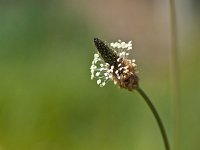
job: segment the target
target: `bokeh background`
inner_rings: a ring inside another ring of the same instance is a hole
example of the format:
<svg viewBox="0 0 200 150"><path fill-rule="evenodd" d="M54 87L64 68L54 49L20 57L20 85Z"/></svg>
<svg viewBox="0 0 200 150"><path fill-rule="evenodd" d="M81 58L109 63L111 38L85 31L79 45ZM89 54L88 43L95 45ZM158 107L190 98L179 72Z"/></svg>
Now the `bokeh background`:
<svg viewBox="0 0 200 150"><path fill-rule="evenodd" d="M120 39L124 41L133 40L133 51L131 57L136 59L140 73L140 85L152 99L160 114L167 130L171 143L173 143L174 131L174 118L176 111L172 97L173 89L171 63L172 55L171 51L170 8L168 0L113 0L107 1L81 0L64 0L60 1L52 0L25 0L11 1L0 0L0 150L125 150L147 150L164 149L159 129L151 112L137 92L130 92L118 88L111 83L104 88L99 88L94 81L90 81L90 66L95 50L92 37L98 37L109 42ZM198 0L176 0L178 43L179 73L181 100L177 108L180 112L179 125L179 146L181 150L200 150L200 144L200 82L199 78L200 70L200 4Z"/></svg>

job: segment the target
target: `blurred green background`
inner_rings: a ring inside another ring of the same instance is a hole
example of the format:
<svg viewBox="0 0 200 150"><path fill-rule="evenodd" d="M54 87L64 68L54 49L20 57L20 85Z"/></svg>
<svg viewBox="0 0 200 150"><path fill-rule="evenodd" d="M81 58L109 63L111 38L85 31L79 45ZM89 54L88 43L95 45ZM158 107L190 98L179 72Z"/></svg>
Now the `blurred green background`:
<svg viewBox="0 0 200 150"><path fill-rule="evenodd" d="M36 1L26 0L13 1L0 1L0 150L125 150L147 150L164 149L159 129L149 109L141 97L135 92L130 92L118 88L111 83L104 88L99 88L94 81L90 81L90 66L95 50L92 37L98 37L109 42L120 39L124 41L133 40L133 52L131 57L136 59L140 73L140 85L152 99L160 114L167 130L171 143L173 143L174 114L172 96L171 77L170 26L169 1L148 0L100 1L86 0L82 1L74 0L59 1L53 0ZM200 100L200 82L199 78L200 56L199 2L194 0L178 0L177 5L178 37L179 51L178 55L180 67L180 83L181 101L179 106L180 112L180 150L200 150L200 144Z"/></svg>

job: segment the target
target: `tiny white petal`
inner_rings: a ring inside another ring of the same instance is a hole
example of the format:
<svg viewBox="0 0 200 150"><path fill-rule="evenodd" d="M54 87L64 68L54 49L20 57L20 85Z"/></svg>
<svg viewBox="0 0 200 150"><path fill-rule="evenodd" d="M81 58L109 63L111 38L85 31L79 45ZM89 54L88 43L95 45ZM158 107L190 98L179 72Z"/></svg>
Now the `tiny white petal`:
<svg viewBox="0 0 200 150"><path fill-rule="evenodd" d="M117 44L117 48L121 48L121 44Z"/></svg>
<svg viewBox="0 0 200 150"><path fill-rule="evenodd" d="M97 68L97 66L93 65L89 68L92 70Z"/></svg>
<svg viewBox="0 0 200 150"><path fill-rule="evenodd" d="M125 67L124 68L124 69L128 69L128 66L127 66Z"/></svg>
<svg viewBox="0 0 200 150"><path fill-rule="evenodd" d="M116 47L116 43L111 43L111 47L115 48Z"/></svg>
<svg viewBox="0 0 200 150"><path fill-rule="evenodd" d="M122 42L121 45L122 48L125 48L126 47L126 43L124 42Z"/></svg>
<svg viewBox="0 0 200 150"><path fill-rule="evenodd" d="M100 72L95 72L97 73L94 75L98 77L100 74Z"/></svg>
<svg viewBox="0 0 200 150"><path fill-rule="evenodd" d="M95 59L94 61L95 65L98 61L98 59Z"/></svg>
<svg viewBox="0 0 200 150"><path fill-rule="evenodd" d="M128 47L132 47L132 43L128 43L128 45L127 43Z"/></svg>
<svg viewBox="0 0 200 150"><path fill-rule="evenodd" d="M99 65L102 67L105 65L101 64Z"/></svg>
<svg viewBox="0 0 200 150"><path fill-rule="evenodd" d="M111 45L113 48L114 43L110 43L110 47Z"/></svg>
<svg viewBox="0 0 200 150"><path fill-rule="evenodd" d="M92 73L91 77L91 80L94 79L94 75Z"/></svg>
<svg viewBox="0 0 200 150"><path fill-rule="evenodd" d="M104 82L100 85L105 86L106 83Z"/></svg>
<svg viewBox="0 0 200 150"><path fill-rule="evenodd" d="M125 57L125 52L121 52L119 55L123 57L124 55Z"/></svg>
<svg viewBox="0 0 200 150"><path fill-rule="evenodd" d="M133 47L128 47L128 50L131 50L132 48Z"/></svg>
<svg viewBox="0 0 200 150"><path fill-rule="evenodd" d="M134 63L132 63L133 67L136 67L136 64Z"/></svg>
<svg viewBox="0 0 200 150"><path fill-rule="evenodd" d="M99 54L94 54L94 58L98 58L99 56Z"/></svg>
<svg viewBox="0 0 200 150"><path fill-rule="evenodd" d="M128 70L127 69L122 72L124 73L128 73L130 71Z"/></svg>
<svg viewBox="0 0 200 150"><path fill-rule="evenodd" d="M101 82L101 79L98 79L97 82L98 86Z"/></svg>
<svg viewBox="0 0 200 150"><path fill-rule="evenodd" d="M117 61L118 63L120 60L120 58L118 58Z"/></svg>

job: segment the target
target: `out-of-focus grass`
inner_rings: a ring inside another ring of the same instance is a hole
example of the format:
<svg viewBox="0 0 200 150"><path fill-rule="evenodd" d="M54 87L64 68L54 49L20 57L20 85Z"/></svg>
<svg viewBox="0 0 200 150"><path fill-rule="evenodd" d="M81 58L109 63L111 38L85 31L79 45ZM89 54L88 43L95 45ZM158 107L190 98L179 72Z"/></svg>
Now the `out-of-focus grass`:
<svg viewBox="0 0 200 150"><path fill-rule="evenodd" d="M124 101L128 96L122 97L123 101L119 99L119 95L120 91L114 93L115 89L107 91L106 89L99 90L95 83L90 81L89 65L94 51L91 51L92 39L91 33L93 29L87 23L82 17L72 13L73 10L65 12L53 6L39 8L40 4L34 3L33 4L19 5L15 6L11 5L6 5L7 9L0 10L5 13L1 15L0 44L0 51L1 55L0 66L1 70L0 79L0 118L1 122L0 127L0 148L14 150L18 149L22 150L29 149L96 149L117 149L118 146L124 147L128 147L132 145L131 139L138 138L133 134L133 126L136 124L132 116L134 105L133 101Z"/></svg>
<svg viewBox="0 0 200 150"><path fill-rule="evenodd" d="M197 30L195 35L194 33L192 40L191 38L186 45L186 47L182 48L181 63L182 61L181 68L181 98L182 100L180 105L182 106L181 113L182 116L181 121L181 142L182 140L181 147L183 149L191 149L198 150L200 147L199 141L200 135L200 129L199 125L200 121L200 118L198 114L200 113L199 107L200 101L199 103L200 95L199 91L200 87L200 81L199 77L200 69L199 70L200 62L200 54L199 50L200 48L199 37L200 33Z"/></svg>
<svg viewBox="0 0 200 150"><path fill-rule="evenodd" d="M4 150L25 150L29 149L46 150L62 150L66 149L75 150L94 150L148 149L162 149L163 145L160 133L156 123L150 111L139 95L135 92L131 93L117 88L110 83L104 88L99 88L94 81L90 81L90 74L89 69L93 54L94 49L92 39L96 32L95 25L90 25L89 21L72 9L59 3L47 2L40 3L36 1L19 4L5 4L0 6L0 77L0 149ZM140 71L141 85L153 100L157 107L170 134L169 89L168 66L159 66L149 67L149 62L145 65L145 60L141 61ZM185 142L185 147L190 146L194 143L194 150L198 146L198 142L192 139L197 137L185 129L192 123L188 121L189 117L193 116L193 108L199 107L190 101L199 99L198 90L198 72L193 72L200 60L196 59L190 65L187 61L183 65L182 92L184 93L183 108L183 133L191 143ZM191 131L194 132L199 129L196 125ZM194 123L199 123L198 117L192 121ZM191 71L193 75L191 84ZM191 113L186 113L189 108ZM193 60L193 54L189 57ZM196 109L196 113L200 112Z"/></svg>

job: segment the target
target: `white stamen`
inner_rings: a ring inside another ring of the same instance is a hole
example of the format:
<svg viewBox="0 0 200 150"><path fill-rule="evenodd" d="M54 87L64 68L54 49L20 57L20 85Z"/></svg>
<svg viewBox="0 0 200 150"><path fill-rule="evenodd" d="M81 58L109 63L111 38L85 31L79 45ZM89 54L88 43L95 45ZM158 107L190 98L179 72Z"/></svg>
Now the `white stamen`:
<svg viewBox="0 0 200 150"><path fill-rule="evenodd" d="M105 76L108 76L108 73L104 73Z"/></svg>
<svg viewBox="0 0 200 150"><path fill-rule="evenodd" d="M131 50L132 48L133 47L128 47L127 51L128 50Z"/></svg>
<svg viewBox="0 0 200 150"><path fill-rule="evenodd" d="M124 69L128 69L130 67L126 66L125 65Z"/></svg>
<svg viewBox="0 0 200 150"><path fill-rule="evenodd" d="M97 82L98 86L101 82L101 79L98 79Z"/></svg>
<svg viewBox="0 0 200 150"><path fill-rule="evenodd" d="M94 79L94 75L92 73L91 78L92 81Z"/></svg>
<svg viewBox="0 0 200 150"><path fill-rule="evenodd" d="M126 48L126 43L124 42L122 42L121 45L122 48Z"/></svg>
<svg viewBox="0 0 200 150"><path fill-rule="evenodd" d="M100 85L105 86L106 83L104 82Z"/></svg>
<svg viewBox="0 0 200 150"><path fill-rule="evenodd" d="M118 58L117 61L118 63L120 60L120 58Z"/></svg>
<svg viewBox="0 0 200 150"><path fill-rule="evenodd" d="M121 48L121 44L118 43L117 46L117 48Z"/></svg>
<svg viewBox="0 0 200 150"><path fill-rule="evenodd" d="M134 63L132 63L133 67L136 67L136 64Z"/></svg>
<svg viewBox="0 0 200 150"><path fill-rule="evenodd" d="M125 56L125 52L122 52L118 55L121 56L123 56L121 57Z"/></svg>
<svg viewBox="0 0 200 150"><path fill-rule="evenodd" d="M102 71L106 68L100 68L100 71Z"/></svg>
<svg viewBox="0 0 200 150"><path fill-rule="evenodd" d="M99 56L99 54L94 54L94 58L98 58Z"/></svg>
<svg viewBox="0 0 200 150"><path fill-rule="evenodd" d="M127 69L122 72L124 73L128 73L130 71L128 70Z"/></svg>
<svg viewBox="0 0 200 150"><path fill-rule="evenodd" d="M98 77L100 74L100 72L95 72L97 73L94 75Z"/></svg>

